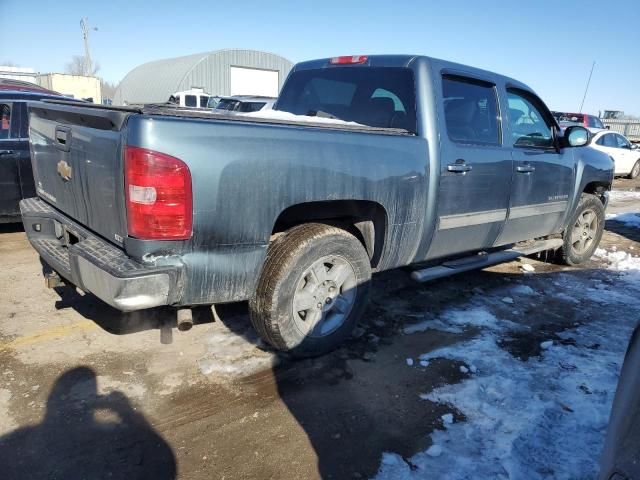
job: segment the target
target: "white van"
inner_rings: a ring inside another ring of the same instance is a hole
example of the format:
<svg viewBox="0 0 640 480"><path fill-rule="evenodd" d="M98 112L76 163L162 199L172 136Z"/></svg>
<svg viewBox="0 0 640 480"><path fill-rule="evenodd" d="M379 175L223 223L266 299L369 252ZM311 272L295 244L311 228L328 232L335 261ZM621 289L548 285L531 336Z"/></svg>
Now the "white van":
<svg viewBox="0 0 640 480"><path fill-rule="evenodd" d="M169 102L177 105L181 107L196 108L207 108L210 95L205 92L203 88L197 88L193 87L189 90L173 93L169 98Z"/></svg>

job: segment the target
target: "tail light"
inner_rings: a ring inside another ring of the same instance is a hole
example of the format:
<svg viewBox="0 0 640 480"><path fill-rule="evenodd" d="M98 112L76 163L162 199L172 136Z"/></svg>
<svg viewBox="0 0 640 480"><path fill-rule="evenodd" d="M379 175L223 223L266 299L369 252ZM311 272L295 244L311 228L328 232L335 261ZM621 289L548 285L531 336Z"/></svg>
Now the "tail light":
<svg viewBox="0 0 640 480"><path fill-rule="evenodd" d="M342 56L331 58L329 63L333 65L361 64L367 62L368 56L356 55L354 56Z"/></svg>
<svg viewBox="0 0 640 480"><path fill-rule="evenodd" d="M142 239L156 239L179 240L190 239L192 232L192 191L190 171L186 164L179 159L168 155L139 147L127 146L125 150L125 188L128 235Z"/></svg>

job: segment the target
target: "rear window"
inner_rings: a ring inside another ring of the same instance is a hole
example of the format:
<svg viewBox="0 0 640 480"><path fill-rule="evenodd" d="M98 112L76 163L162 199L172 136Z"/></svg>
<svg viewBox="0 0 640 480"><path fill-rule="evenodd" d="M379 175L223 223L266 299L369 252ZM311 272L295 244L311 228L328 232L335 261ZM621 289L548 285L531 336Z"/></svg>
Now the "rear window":
<svg viewBox="0 0 640 480"><path fill-rule="evenodd" d="M415 92L413 73L409 68L381 67L332 67L327 69L305 70L292 73L281 92L276 109L298 115L330 117L374 127L403 129L412 133L416 132Z"/></svg>

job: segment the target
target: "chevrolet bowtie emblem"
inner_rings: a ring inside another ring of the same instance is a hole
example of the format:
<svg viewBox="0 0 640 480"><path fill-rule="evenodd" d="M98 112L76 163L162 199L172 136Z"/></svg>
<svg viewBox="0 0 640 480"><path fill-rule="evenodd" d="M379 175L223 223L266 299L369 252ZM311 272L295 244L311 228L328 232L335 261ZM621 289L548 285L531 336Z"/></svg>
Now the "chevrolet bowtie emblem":
<svg viewBox="0 0 640 480"><path fill-rule="evenodd" d="M72 167L64 160L62 160L58 162L57 167L57 171L59 175L63 178L63 180L67 181L71 179L72 171Z"/></svg>

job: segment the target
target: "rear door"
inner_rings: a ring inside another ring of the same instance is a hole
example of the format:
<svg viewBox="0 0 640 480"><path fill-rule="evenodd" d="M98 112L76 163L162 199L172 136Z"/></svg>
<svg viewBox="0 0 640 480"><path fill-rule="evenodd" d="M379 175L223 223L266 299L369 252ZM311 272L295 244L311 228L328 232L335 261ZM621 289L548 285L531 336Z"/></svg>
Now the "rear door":
<svg viewBox="0 0 640 480"><path fill-rule="evenodd" d="M28 129L28 118L27 103L24 101L14 102L14 110L19 113L20 120L19 129L19 142L16 149L18 157L17 159L21 193L22 198L28 198L35 197L36 195L29 148Z"/></svg>
<svg viewBox="0 0 640 480"><path fill-rule="evenodd" d="M511 149L504 146L500 118L500 110L496 85L487 80L454 74L444 74L440 80L443 95L439 110L441 137L441 165L437 212L437 227L427 258L434 258L487 248L493 245L504 224L507 214L512 172Z"/></svg>
<svg viewBox="0 0 640 480"><path fill-rule="evenodd" d="M556 149L553 117L542 101L530 92L517 89L507 89L509 143L512 148L513 164L514 168L508 219L496 245L502 245L543 236L556 232L563 219L569 204L569 197L573 189L574 175L574 158L572 148Z"/></svg>
<svg viewBox="0 0 640 480"><path fill-rule="evenodd" d="M0 221L19 214L19 203L21 196L20 180L18 163L20 146L19 133L19 112L14 106L14 102L8 101L0 100Z"/></svg>

